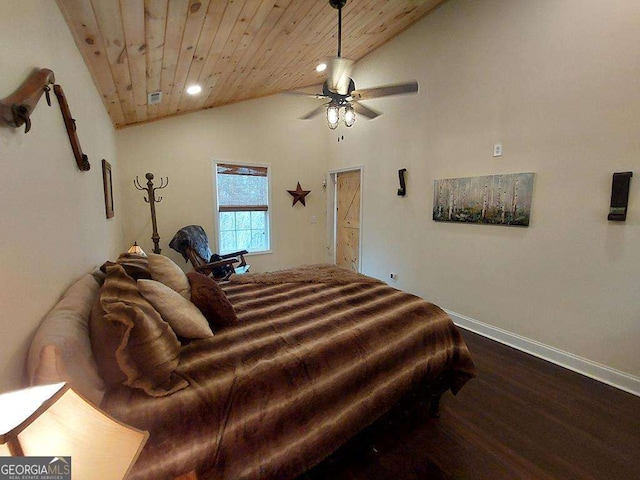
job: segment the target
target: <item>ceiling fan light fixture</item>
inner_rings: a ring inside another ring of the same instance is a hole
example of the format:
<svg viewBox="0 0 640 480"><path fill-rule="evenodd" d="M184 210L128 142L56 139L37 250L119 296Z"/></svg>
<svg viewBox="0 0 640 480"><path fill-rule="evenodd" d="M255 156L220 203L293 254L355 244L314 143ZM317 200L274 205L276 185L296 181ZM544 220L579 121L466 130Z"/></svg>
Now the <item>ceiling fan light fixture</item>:
<svg viewBox="0 0 640 480"><path fill-rule="evenodd" d="M356 120L356 113L352 105L348 103L345 107L344 118L344 123L346 127L352 127Z"/></svg>
<svg viewBox="0 0 640 480"><path fill-rule="evenodd" d="M339 107L336 105L330 105L327 109L327 121L329 128L333 130L337 128L339 121Z"/></svg>
<svg viewBox="0 0 640 480"><path fill-rule="evenodd" d="M344 109L343 114L343 120L346 127L352 127L355 123L358 116L368 119L374 119L382 114L364 105L360 101L383 97L413 93L418 93L418 82L414 81L390 85L386 85L358 90L351 76L354 61L341 56L342 39L342 9L348 0L328 0L331 7L338 10L338 30L337 35L338 45L337 56L327 58L315 68L320 73L326 65L326 78L322 85L322 93L312 94L298 91L289 93L308 96L318 99L329 100L299 118L303 120L307 120L321 114L325 111L329 128L333 130L337 128L340 121L340 110Z"/></svg>

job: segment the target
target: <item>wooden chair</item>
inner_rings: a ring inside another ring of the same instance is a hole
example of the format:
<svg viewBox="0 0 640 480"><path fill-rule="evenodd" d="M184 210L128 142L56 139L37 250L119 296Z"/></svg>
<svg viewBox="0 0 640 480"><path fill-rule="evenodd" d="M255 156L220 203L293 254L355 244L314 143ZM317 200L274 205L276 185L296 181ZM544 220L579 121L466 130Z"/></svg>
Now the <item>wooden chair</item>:
<svg viewBox="0 0 640 480"><path fill-rule="evenodd" d="M174 236L169 245L173 249L181 253L185 260L191 262L195 271L211 276L217 280L226 280L234 273L244 273L248 271L250 266L246 262L244 256L248 251L244 250L223 255L212 254L208 243L208 239L202 227L198 225L190 225L180 229Z"/></svg>
<svg viewBox="0 0 640 480"><path fill-rule="evenodd" d="M208 262L198 254L196 250L187 246L186 253L195 271L211 276L217 280L227 280L233 273L244 273L248 271L249 267L244 257L249 251L244 250L224 255L213 255L212 258L218 257L221 259Z"/></svg>

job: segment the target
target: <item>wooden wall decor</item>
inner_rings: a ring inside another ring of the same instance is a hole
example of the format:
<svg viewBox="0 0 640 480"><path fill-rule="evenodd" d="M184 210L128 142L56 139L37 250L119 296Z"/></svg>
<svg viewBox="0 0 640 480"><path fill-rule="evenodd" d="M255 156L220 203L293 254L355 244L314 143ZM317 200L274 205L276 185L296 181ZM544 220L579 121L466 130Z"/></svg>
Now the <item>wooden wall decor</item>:
<svg viewBox="0 0 640 480"><path fill-rule="evenodd" d="M305 197L312 191L307 191L303 190L299 182L298 181L296 190L287 190L289 194L293 195L293 201L292 208L298 202L300 202L303 206L307 206L306 205Z"/></svg>
<svg viewBox="0 0 640 480"><path fill-rule="evenodd" d="M31 130L31 116L42 94L46 95L47 104L51 107L50 90L49 85L54 84L55 76L52 70L44 68L35 70L27 79L14 93L0 101L0 125L4 124L16 128L25 125L25 134ZM61 111L78 168L82 171L89 171L90 165L87 156L82 152L76 132L76 121L72 117L61 85L55 84L53 88L60 105Z"/></svg>
<svg viewBox="0 0 640 480"><path fill-rule="evenodd" d="M54 87L54 92L58 99L64 121L68 135L76 161L78 168L82 171L89 171L90 166L87 155L83 154L76 132L76 120L71 115L65 95L61 86L57 84Z"/></svg>
<svg viewBox="0 0 640 480"><path fill-rule="evenodd" d="M168 185L168 176L165 184L165 179L161 178L161 185L155 188L153 184L154 175L151 173L146 173L147 182L146 187L142 187L137 176L134 181L134 185L138 190L147 191L147 197L144 197L145 202L150 204L153 232L151 237L154 244L154 253L159 254L161 253L161 249L159 246L159 241L160 237L157 230L157 226L155 204L162 201L162 197L155 197L155 191L159 189L165 189Z"/></svg>
<svg viewBox="0 0 640 480"><path fill-rule="evenodd" d="M34 110L43 93L46 95L48 105L51 106L49 93L50 89L49 85L55 83L55 77L53 71L49 69L40 69L32 71L32 73L14 93L5 98L0 101L0 124L4 124L16 128L25 125L25 134L31 129L31 122L30 117Z"/></svg>
<svg viewBox="0 0 640 480"><path fill-rule="evenodd" d="M105 202L106 218L112 218L114 215L113 191L112 182L112 171L110 163L104 159L102 160L103 182Z"/></svg>

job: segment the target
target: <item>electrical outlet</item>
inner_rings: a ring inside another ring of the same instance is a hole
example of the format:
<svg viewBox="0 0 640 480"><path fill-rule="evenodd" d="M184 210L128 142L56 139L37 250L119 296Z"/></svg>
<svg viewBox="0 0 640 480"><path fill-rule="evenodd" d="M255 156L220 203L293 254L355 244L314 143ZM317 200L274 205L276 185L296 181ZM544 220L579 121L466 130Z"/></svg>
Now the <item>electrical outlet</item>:
<svg viewBox="0 0 640 480"><path fill-rule="evenodd" d="M493 155L495 157L501 157L503 153L503 148L501 143L497 144L494 144Z"/></svg>
<svg viewBox="0 0 640 480"><path fill-rule="evenodd" d="M398 276L397 273L392 273L394 272L390 273L390 278L394 280L397 280Z"/></svg>

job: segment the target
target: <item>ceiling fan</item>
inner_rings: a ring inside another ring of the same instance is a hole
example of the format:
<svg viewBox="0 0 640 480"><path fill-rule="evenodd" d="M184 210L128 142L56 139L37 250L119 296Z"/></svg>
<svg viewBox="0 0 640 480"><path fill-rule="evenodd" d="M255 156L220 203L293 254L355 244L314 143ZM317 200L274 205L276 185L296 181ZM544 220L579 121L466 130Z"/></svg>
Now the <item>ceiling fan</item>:
<svg viewBox="0 0 640 480"><path fill-rule="evenodd" d="M322 93L316 94L311 94L300 92L290 92L288 93L300 94L316 98L329 99L328 102L303 115L300 119L311 119L326 110L327 120L330 129L337 128L340 118L340 109L344 110L343 118L345 126L350 127L355 123L356 113L370 119L378 117L381 113L362 105L359 101L387 96L412 93L416 93L418 89L417 81L357 90L354 81L350 76L354 61L341 57L342 8L348 0L329 0L329 4L338 11L338 47L337 56L329 59L327 67L327 78L322 87Z"/></svg>

